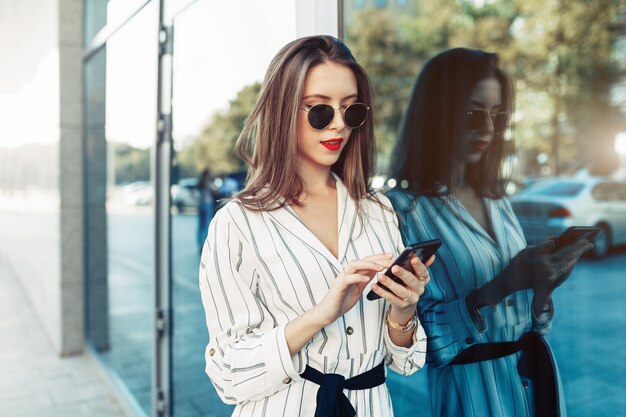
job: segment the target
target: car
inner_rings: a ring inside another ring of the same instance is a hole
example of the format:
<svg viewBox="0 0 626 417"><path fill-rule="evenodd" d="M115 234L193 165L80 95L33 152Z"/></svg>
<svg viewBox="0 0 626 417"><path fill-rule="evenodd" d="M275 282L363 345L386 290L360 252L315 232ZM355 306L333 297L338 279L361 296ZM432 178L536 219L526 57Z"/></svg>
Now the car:
<svg viewBox="0 0 626 417"><path fill-rule="evenodd" d="M173 184L171 187L171 196L172 206L175 206L179 213L183 213L186 208L196 208L199 206L200 198L200 194L197 188L197 178L190 177L180 179L177 184Z"/></svg>
<svg viewBox="0 0 626 417"><path fill-rule="evenodd" d="M611 248L626 243L626 181L604 177L562 177L540 181L519 193L511 197L512 206L521 225L528 243L533 244L544 240L549 236L557 236L571 226L595 226L601 229L595 240L591 255L596 258L604 258Z"/></svg>

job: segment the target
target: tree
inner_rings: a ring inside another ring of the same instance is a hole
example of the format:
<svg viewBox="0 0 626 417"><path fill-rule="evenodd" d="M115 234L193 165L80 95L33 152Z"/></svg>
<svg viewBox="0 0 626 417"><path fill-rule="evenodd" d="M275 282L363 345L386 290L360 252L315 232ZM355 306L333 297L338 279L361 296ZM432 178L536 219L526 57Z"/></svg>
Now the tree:
<svg viewBox="0 0 626 417"><path fill-rule="evenodd" d="M238 92L235 98L229 102L228 109L213 115L199 136L194 140L190 146L180 151L177 156L177 161L180 167L193 165L197 173L208 167L215 174L244 170L244 163L236 157L234 150L235 144L246 120L256 102L260 89L260 83L257 82L244 88Z"/></svg>
<svg viewBox="0 0 626 417"><path fill-rule="evenodd" d="M610 90L620 79L619 66L626 67L615 55L626 61L625 54L615 54L617 41L626 34L626 6L623 0L500 0L479 2L467 0L431 0L420 3L419 15L395 19L380 9L362 11L355 15L354 26L348 28L346 40L370 75L377 95L377 108L380 117L377 121L376 130L381 156L385 159L398 129L411 84L424 61L442 50L455 47L467 47L497 52L501 58L503 67L515 76L517 83L516 141L518 148L533 155L543 152L550 155L553 172L588 164L596 167L596 173L605 173L615 168L616 156L611 143L616 132L623 129L623 116L617 108L625 104L610 102Z"/></svg>
<svg viewBox="0 0 626 417"><path fill-rule="evenodd" d="M113 162L115 173L115 184L124 184L136 181L149 181L150 177L150 149L144 149L136 148L124 143L114 143L108 143L108 146L113 147L115 158Z"/></svg>
<svg viewBox="0 0 626 417"><path fill-rule="evenodd" d="M412 52L408 44L401 39L390 14L384 11L376 10L365 10L355 15L355 25L347 30L346 42L357 60L365 69L372 81L375 98L374 104L376 145L379 154L378 163L378 171L385 171L391 148L402 119L403 114L420 61Z"/></svg>

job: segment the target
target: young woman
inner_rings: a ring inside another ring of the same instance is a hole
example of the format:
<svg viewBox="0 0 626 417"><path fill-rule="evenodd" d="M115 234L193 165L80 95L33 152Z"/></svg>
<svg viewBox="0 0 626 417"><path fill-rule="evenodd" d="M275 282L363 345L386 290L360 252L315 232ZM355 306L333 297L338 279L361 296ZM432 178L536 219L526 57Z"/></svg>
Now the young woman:
<svg viewBox="0 0 626 417"><path fill-rule="evenodd" d="M541 335L549 330L553 314L551 294L568 276L580 256L591 247L591 243L581 240L555 252L552 239L527 249L522 230L504 194L505 182L503 164L505 142L503 136L513 113L514 91L512 81L498 66L496 54L460 48L441 53L426 64L417 80L391 162L398 187L387 194L401 218L401 230L405 243L440 237L444 243L438 254L439 261L432 267L433 279L420 300L419 313L429 339L427 358L433 416L508 416L515 417L553 415L563 411L564 404L558 391L558 374L552 371L551 354Z"/></svg>
<svg viewBox="0 0 626 417"><path fill-rule="evenodd" d="M416 315L416 305L429 279L426 265L414 259L412 272L395 266L392 270L407 286L398 284L380 274L378 279L392 292L370 283L403 247L394 213L386 197L372 193L367 184L373 161L372 94L368 78L344 44L329 35L300 38L284 47L271 62L257 102L238 141L237 150L250 167L246 188L215 214L201 258L200 285L210 337L206 352L206 371L222 400L236 405L235 416L328 416L332 415L393 416L383 364L406 376L420 369L425 359L425 337ZM371 289L383 298L376 301L366 301L363 291Z"/></svg>

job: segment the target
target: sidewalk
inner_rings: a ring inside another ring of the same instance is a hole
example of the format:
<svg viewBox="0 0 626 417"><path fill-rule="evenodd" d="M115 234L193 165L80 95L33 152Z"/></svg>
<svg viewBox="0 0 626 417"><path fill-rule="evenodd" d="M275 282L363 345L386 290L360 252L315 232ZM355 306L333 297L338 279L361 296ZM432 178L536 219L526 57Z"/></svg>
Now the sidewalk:
<svg viewBox="0 0 626 417"><path fill-rule="evenodd" d="M0 256L0 417L32 417L44 415L50 417L126 417L120 407L101 379L94 365L88 357L82 356L61 359L54 351L45 333L31 309L30 305L17 280Z"/></svg>

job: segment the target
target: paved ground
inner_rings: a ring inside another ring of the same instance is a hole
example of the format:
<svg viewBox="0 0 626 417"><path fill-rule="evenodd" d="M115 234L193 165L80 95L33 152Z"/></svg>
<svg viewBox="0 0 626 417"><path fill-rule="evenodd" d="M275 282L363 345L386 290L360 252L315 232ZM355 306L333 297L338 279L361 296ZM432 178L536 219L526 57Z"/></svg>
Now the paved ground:
<svg viewBox="0 0 626 417"><path fill-rule="evenodd" d="M124 413L99 377L92 361L86 355L62 359L55 353L50 342L36 318L16 278L8 268L6 263L0 254L0 417L125 417Z"/></svg>

